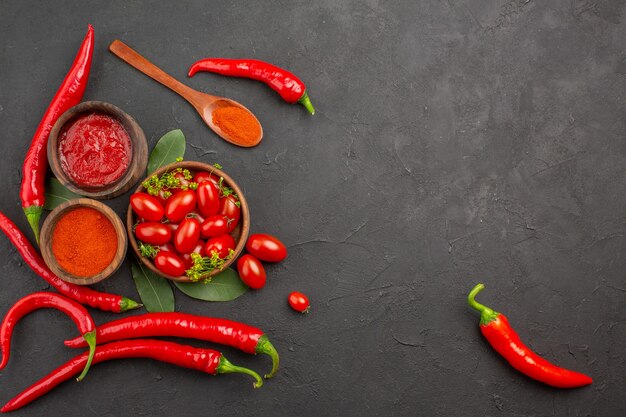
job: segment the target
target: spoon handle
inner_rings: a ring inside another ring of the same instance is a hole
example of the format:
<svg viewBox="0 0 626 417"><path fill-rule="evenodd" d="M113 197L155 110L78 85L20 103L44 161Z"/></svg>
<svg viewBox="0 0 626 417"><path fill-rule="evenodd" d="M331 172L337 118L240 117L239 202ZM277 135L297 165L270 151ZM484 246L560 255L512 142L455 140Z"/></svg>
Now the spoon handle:
<svg viewBox="0 0 626 417"><path fill-rule="evenodd" d="M134 50L119 40L115 40L109 45L109 50L119 58L146 75L147 75L180 95L187 100L194 104L194 98L200 93L183 84L159 68Z"/></svg>

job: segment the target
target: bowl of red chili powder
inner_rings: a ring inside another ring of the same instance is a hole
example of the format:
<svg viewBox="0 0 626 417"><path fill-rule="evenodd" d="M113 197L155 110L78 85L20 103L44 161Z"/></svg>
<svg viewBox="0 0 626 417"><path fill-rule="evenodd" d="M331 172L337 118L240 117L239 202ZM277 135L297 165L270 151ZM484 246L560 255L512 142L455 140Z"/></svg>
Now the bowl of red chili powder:
<svg viewBox="0 0 626 417"><path fill-rule="evenodd" d="M84 198L67 201L60 205L51 212L42 225L40 242L42 255L49 268L63 280L80 285L88 285L104 280L110 276L119 268L125 257L127 246L126 232L122 221L112 209L98 201Z"/></svg>
<svg viewBox="0 0 626 417"><path fill-rule="evenodd" d="M129 190L144 174L147 162L147 143L144 132L136 121L121 109L111 104L98 101L90 101L81 103L65 112L57 121L51 131L48 142L47 155L52 170L61 183L74 192L94 199L104 199L116 197Z"/></svg>

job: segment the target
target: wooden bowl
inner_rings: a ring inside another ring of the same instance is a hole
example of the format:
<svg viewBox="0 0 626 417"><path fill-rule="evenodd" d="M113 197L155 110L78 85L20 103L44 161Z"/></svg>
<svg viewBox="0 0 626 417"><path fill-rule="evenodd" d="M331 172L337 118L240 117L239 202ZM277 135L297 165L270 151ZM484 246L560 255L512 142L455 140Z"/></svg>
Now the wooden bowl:
<svg viewBox="0 0 626 417"><path fill-rule="evenodd" d="M250 225L250 217L249 208L242 191L232 178L222 171L211 165L199 162L191 161L183 161L170 164L157 170L150 175L160 175L167 171L179 168L188 169L194 174L200 171L205 171L210 172L218 178L222 177L225 185L233 189L238 197L241 204L241 219L239 223L231 233L236 243L233 256L224 264L224 269L230 266L243 251L249 233ZM129 241L137 257L144 265L157 274L171 280L181 282L193 282L186 276L173 276L165 274L158 270L151 259L142 257L133 230L137 220L134 212L129 203L126 220L126 225ZM221 272L220 270L214 270L199 279L199 283L203 280L214 276ZM134 192L146 192L146 190L141 184Z"/></svg>
<svg viewBox="0 0 626 417"><path fill-rule="evenodd" d="M88 101L79 104L69 109L57 120L52 129L48 141L47 154L50 166L57 179L67 188L78 194L97 199L109 199L121 195L130 189L144 175L147 163L148 153L147 143L145 135L138 123L129 115L119 108L111 104L98 101ZM88 188L79 186L72 181L71 177L66 174L62 167L59 159L58 146L59 136L64 126L81 116L91 113L99 113L108 115L120 122L129 135L131 143L131 159L125 173L116 182L99 187Z"/></svg>
<svg viewBox="0 0 626 417"><path fill-rule="evenodd" d="M84 198L80 198L65 202L55 208L46 218L42 226L40 240L40 247L42 254L44 260L48 266L57 276L66 281L74 284L83 285L90 285L101 281L111 276L121 265L125 257L127 250L127 241L126 232L123 223L119 217L112 209L100 202L95 200ZM64 270L59 264L52 251L52 235L57 223L62 216L75 209L81 207L85 207L94 209L100 212L110 221L114 228L117 236L117 251L112 261L106 268L96 275L89 277L82 277L74 275Z"/></svg>

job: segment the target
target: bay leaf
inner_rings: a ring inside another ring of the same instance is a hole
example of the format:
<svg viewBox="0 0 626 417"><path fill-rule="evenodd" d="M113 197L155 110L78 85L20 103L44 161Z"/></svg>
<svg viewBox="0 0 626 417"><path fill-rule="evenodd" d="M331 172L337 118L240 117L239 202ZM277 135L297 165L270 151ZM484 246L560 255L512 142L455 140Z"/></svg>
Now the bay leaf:
<svg viewBox="0 0 626 417"><path fill-rule="evenodd" d="M249 289L240 279L236 271L231 268L228 268L212 278L211 282L207 283L200 282L194 283L188 283L174 282L175 286L181 291L188 296L194 298L207 301L230 301L235 299L244 294Z"/></svg>
<svg viewBox="0 0 626 417"><path fill-rule="evenodd" d="M132 276L141 300L145 307L150 312L170 312L174 311L175 304L173 290L167 279L162 277L150 270L138 261L134 261L131 267Z"/></svg>
<svg viewBox="0 0 626 417"><path fill-rule="evenodd" d="M169 132L162 136L159 140L150 154L147 166L147 173L148 175L161 167L177 161L175 159L184 157L186 145L186 140L184 135L180 128Z"/></svg>
<svg viewBox="0 0 626 417"><path fill-rule="evenodd" d="M74 199L81 198L82 196L71 191L61 184L59 180L54 177L49 177L46 183L45 188L45 197L44 210L52 210L61 204L67 201Z"/></svg>

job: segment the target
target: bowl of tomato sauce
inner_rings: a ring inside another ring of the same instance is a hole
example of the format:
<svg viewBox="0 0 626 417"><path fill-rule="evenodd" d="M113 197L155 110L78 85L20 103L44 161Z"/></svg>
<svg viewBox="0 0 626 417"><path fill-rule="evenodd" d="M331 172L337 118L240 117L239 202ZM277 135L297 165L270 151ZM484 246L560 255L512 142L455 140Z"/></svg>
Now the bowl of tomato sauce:
<svg viewBox="0 0 626 417"><path fill-rule="evenodd" d="M144 179L131 196L127 214L126 223L129 243L141 263L150 270L170 280L181 282L206 282L232 264L243 251L250 230L250 215L248 205L241 189L231 177L217 167L196 161L181 161L160 168Z"/></svg>
<svg viewBox="0 0 626 417"><path fill-rule="evenodd" d="M136 121L119 107L109 103L98 101L87 101L71 108L60 117L52 128L48 142L47 154L52 171L62 184L75 193L97 199L106 199L118 196L126 192L143 176L147 162L147 142L144 132Z"/></svg>

